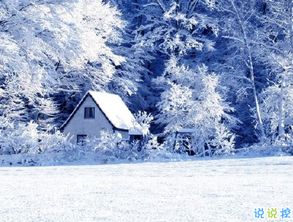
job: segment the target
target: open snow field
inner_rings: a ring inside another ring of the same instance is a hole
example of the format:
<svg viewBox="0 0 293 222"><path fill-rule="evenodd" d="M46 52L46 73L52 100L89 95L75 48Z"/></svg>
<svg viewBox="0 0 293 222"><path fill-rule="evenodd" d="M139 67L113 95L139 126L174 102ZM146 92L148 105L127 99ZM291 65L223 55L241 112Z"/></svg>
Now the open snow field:
<svg viewBox="0 0 293 222"><path fill-rule="evenodd" d="M46 221L59 222L120 221L138 222L143 221L209 221L213 222L226 221L270 221L265 219L254 219L254 208L267 208L274 207L280 209L286 207L293 209L293 157L269 157L267 158L233 159L215 160L204 160L181 162L155 163L123 164L87 166L80 166L4 168L0 168L0 222L41 222ZM293 221L291 212L291 219L271 221Z"/></svg>

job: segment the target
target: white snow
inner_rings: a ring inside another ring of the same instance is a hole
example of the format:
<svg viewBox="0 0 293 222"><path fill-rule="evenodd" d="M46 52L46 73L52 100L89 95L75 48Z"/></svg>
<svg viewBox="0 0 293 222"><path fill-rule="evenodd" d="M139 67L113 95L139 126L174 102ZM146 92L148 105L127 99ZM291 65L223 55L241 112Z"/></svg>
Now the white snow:
<svg viewBox="0 0 293 222"><path fill-rule="evenodd" d="M135 118L121 98L121 97L115 94L108 93L104 92L90 91L88 92L99 106L110 121L116 128L121 129L130 130L131 135L132 134L141 134L138 127L139 123L136 123Z"/></svg>
<svg viewBox="0 0 293 222"><path fill-rule="evenodd" d="M0 168L0 221L10 222L20 221L25 222L48 221L69 222L76 221L80 222L99 221L181 221L209 221L213 222L226 221L268 221L266 219L254 219L254 209L274 207L278 208L287 207L293 209L293 157L269 157L265 158L230 159L216 160L203 160L180 162L153 163L73 166L17 168L19 167ZM293 214L290 220L281 221L292 221Z"/></svg>

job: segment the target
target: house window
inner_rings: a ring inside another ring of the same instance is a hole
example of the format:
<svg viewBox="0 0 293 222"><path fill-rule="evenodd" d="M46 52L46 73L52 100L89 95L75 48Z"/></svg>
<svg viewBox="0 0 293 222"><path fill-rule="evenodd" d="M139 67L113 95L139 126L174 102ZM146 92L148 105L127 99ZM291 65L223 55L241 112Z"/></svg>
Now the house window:
<svg viewBox="0 0 293 222"><path fill-rule="evenodd" d="M85 107L84 110L84 118L87 119L94 119L95 117L95 107Z"/></svg>
<svg viewBox="0 0 293 222"><path fill-rule="evenodd" d="M82 145L82 146L86 144L87 135L77 135L77 143L78 145Z"/></svg>

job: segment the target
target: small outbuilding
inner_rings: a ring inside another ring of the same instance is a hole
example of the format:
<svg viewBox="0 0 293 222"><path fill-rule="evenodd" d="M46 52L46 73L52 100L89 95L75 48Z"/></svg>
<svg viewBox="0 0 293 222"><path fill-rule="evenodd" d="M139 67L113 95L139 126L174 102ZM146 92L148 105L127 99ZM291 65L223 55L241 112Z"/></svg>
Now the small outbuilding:
<svg viewBox="0 0 293 222"><path fill-rule="evenodd" d="M173 149L178 152L181 153L187 153L188 155L205 156L209 156L211 155L210 150L203 148L204 149L199 149L199 148L194 146L194 143L195 139L193 135L195 132L196 131L192 128L183 128L181 129L176 131L174 137L174 142Z"/></svg>
<svg viewBox="0 0 293 222"><path fill-rule="evenodd" d="M142 137L142 131L140 126L135 119L133 115L121 98L120 96L106 92L88 91L84 96L68 118L61 127L62 132L67 135L70 134L72 142L82 144L86 141L87 138L92 138L100 136L101 131L107 131L115 133L120 133L124 140L129 140L136 139Z"/></svg>

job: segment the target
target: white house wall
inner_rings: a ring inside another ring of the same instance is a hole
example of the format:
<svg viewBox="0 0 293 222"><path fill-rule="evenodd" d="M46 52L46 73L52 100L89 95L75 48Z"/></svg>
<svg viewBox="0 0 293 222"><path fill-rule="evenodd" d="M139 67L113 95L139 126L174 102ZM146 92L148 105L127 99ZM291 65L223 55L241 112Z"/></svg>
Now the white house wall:
<svg viewBox="0 0 293 222"><path fill-rule="evenodd" d="M96 104L90 96L87 96L86 98L74 115L69 121L65 127L64 129L64 133L66 134L70 134L72 143L76 143L77 139L77 135L86 135L90 138L91 137L97 137L99 136L101 131L103 130L107 130L111 132L113 132L113 128L109 121L107 119L97 106ZM84 108L87 107L95 107L95 118L93 119L85 119L84 116Z"/></svg>

